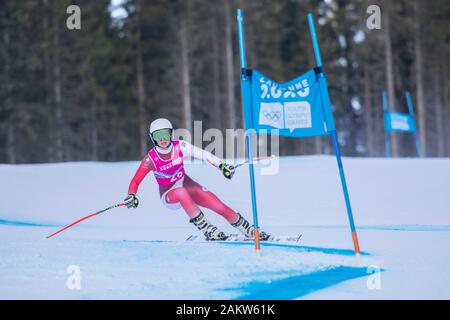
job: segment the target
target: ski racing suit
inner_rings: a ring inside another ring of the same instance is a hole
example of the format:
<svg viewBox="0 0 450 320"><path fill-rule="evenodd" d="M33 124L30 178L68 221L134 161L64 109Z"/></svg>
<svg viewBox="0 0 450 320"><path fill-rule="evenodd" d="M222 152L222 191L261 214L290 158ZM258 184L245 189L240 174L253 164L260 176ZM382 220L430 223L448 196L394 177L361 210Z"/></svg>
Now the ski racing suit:
<svg viewBox="0 0 450 320"><path fill-rule="evenodd" d="M174 140L166 153L162 149L155 147L151 149L142 161L133 178L129 186L128 194L135 194L138 190L139 185L147 174L152 171L159 186L160 197L165 206L171 209L175 210L182 207L191 219L196 217L201 211L199 206L207 208L221 215L230 223L234 223L239 219L240 215L221 201L216 195L202 186L191 178L185 173L183 159L192 157L199 160L206 161L217 168L223 161L209 152L201 149L183 140Z"/></svg>

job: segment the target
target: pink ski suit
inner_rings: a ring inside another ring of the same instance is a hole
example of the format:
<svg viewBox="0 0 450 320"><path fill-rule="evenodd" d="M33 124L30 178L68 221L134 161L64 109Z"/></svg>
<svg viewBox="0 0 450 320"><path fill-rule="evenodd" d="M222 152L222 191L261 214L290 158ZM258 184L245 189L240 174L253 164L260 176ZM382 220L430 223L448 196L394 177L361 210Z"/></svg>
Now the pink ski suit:
<svg viewBox="0 0 450 320"><path fill-rule="evenodd" d="M221 215L231 223L235 223L239 218L239 214L225 204L214 194L193 180L185 173L184 168L183 159L191 157L205 161L218 168L222 161L210 153L194 146L186 141L174 140L171 146L166 153L160 147L153 147L142 161L129 186L128 194L136 194L139 185L147 174L152 171L154 174L159 187L160 196L163 203L170 209L176 209L183 208L190 218L196 217L200 212L199 206L207 208Z"/></svg>

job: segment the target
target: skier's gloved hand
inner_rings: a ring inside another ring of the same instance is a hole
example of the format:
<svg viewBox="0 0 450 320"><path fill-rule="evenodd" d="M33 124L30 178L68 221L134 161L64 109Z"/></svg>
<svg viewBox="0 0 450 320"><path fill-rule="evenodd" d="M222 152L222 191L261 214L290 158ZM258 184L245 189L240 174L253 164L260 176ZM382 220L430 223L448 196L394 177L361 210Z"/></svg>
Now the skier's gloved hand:
<svg viewBox="0 0 450 320"><path fill-rule="evenodd" d="M219 170L221 170L223 174L227 179L231 179L234 174L235 170L235 167L232 165L227 164L223 162L219 166Z"/></svg>
<svg viewBox="0 0 450 320"><path fill-rule="evenodd" d="M126 203L127 208L134 208L138 207L139 203L139 201L135 194L130 194L124 199L125 205Z"/></svg>

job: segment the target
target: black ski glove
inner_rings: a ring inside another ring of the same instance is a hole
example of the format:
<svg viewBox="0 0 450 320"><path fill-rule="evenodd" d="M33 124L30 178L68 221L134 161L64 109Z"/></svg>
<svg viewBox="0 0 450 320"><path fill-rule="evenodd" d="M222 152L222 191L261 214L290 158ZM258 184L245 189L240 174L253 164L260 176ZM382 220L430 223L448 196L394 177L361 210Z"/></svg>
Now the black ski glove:
<svg viewBox="0 0 450 320"><path fill-rule="evenodd" d="M139 200L138 199L135 195L136 194L130 194L124 199L125 205L126 203L127 208L137 208L139 204Z"/></svg>
<svg viewBox="0 0 450 320"><path fill-rule="evenodd" d="M227 164L223 162L219 166L219 170L221 170L223 174L227 179L231 179L234 174L235 170L235 167L232 165Z"/></svg>

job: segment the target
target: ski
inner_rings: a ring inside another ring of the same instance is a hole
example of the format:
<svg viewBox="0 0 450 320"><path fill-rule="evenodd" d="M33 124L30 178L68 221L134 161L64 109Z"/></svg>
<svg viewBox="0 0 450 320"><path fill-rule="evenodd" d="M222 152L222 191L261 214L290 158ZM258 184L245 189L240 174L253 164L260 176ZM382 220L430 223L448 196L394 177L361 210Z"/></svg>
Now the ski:
<svg viewBox="0 0 450 320"><path fill-rule="evenodd" d="M222 240L207 240L201 235L191 235L184 241L189 242L253 242L254 240L253 238L249 238L242 235L236 234L230 234L226 239ZM266 240L259 240L262 242L267 242L274 243L272 242L281 243L298 243L303 234L301 234L294 236L272 236Z"/></svg>

